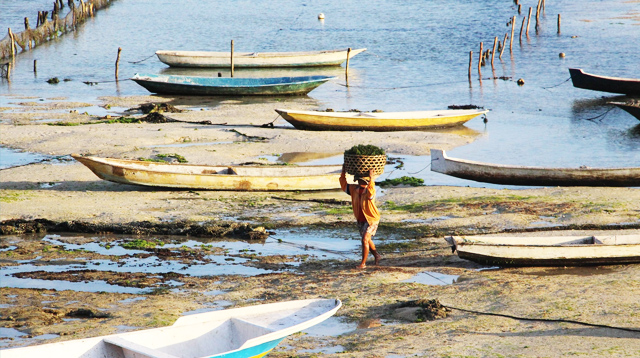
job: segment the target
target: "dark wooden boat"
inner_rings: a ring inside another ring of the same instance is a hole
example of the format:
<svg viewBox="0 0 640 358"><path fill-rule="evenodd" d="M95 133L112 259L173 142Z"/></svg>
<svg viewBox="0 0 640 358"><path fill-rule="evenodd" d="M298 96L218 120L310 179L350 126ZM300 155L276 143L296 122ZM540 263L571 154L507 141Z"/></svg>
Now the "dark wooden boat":
<svg viewBox="0 0 640 358"><path fill-rule="evenodd" d="M584 89L605 92L615 93L629 95L640 95L640 79L614 77L602 76L585 73L582 69L570 68L569 70L574 87Z"/></svg>
<svg viewBox="0 0 640 358"><path fill-rule="evenodd" d="M431 149L431 170L437 172L460 178L489 183L510 185L533 186L585 186L636 187L640 186L640 167L614 168L593 168L587 167L565 168L518 166L484 163L475 161L447 157L443 150Z"/></svg>
<svg viewBox="0 0 640 358"><path fill-rule="evenodd" d="M640 120L640 102L608 102L611 104L615 105L620 108L632 115L639 120Z"/></svg>
<svg viewBox="0 0 640 358"><path fill-rule="evenodd" d="M324 83L336 77L328 76L309 76L264 78L214 77L181 76L171 75L135 74L131 79L151 92L162 94L193 95L213 96L220 95L237 96L260 95L264 96L283 95L304 95Z"/></svg>

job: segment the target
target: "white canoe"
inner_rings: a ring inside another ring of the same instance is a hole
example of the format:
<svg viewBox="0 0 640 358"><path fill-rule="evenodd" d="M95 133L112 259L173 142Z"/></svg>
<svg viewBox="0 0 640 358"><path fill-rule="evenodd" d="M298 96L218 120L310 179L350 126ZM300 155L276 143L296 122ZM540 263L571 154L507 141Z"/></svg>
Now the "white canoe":
<svg viewBox="0 0 640 358"><path fill-rule="evenodd" d="M606 168L594 168L588 167L566 168L519 166L486 163L448 157L444 151L439 149L431 149L431 170L440 173L460 178L489 183L511 185L534 186L594 186L633 187L640 186L640 167Z"/></svg>
<svg viewBox="0 0 640 358"><path fill-rule="evenodd" d="M312 130L364 131L399 131L429 129L450 127L460 125L479 115L485 114L489 110L465 110L461 109L441 110L394 112L336 112L314 111L304 111L284 109L275 109L282 117L297 129Z"/></svg>
<svg viewBox="0 0 640 358"><path fill-rule="evenodd" d="M260 68L283 67L306 67L329 66L338 66L347 60L347 52L350 58L366 50L365 48L349 50L345 49L318 51L294 52L234 52L233 56L234 68L248 68L255 67ZM160 61L172 67L206 67L217 68L230 67L231 63L231 52L193 51L178 51L160 50L155 53Z"/></svg>
<svg viewBox="0 0 640 358"><path fill-rule="evenodd" d="M453 251L461 258L483 264L501 266L575 266L625 264L640 263L640 235L606 235L604 236L579 236L526 237L468 236L452 236L444 238L451 246Z"/></svg>
<svg viewBox="0 0 640 358"><path fill-rule="evenodd" d="M187 189L251 191L295 191L328 190L340 188L339 179L341 171L341 165L302 166L289 165L259 166L218 166L183 164L175 164L133 160L84 156L72 153L72 157L82 163L101 179L119 183L147 186Z"/></svg>
<svg viewBox="0 0 640 358"><path fill-rule="evenodd" d="M261 305L197 314L181 317L171 326L97 337L18 348L0 350L0 357L5 358L30 358L34 357L61 358L187 358L213 357L236 358L262 357L272 350L286 337L315 325L334 315L341 306L341 301L337 299L310 299Z"/></svg>

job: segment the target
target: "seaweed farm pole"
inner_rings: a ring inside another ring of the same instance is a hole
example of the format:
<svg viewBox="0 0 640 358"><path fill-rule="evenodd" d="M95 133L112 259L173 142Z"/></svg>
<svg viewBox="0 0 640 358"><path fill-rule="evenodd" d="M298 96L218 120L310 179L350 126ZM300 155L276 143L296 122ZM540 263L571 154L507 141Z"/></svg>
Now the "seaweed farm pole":
<svg viewBox="0 0 640 358"><path fill-rule="evenodd" d="M501 49L500 52L499 59L501 59L503 54L504 49L506 46L506 42L508 34L505 34L504 39L502 43Z"/></svg>
<svg viewBox="0 0 640 358"><path fill-rule="evenodd" d="M495 53L498 39L497 35L494 39L493 46L491 54L491 63L492 69L494 66L494 61Z"/></svg>
<svg viewBox="0 0 640 358"><path fill-rule="evenodd" d="M538 2L537 6L535 19L536 21L535 29L538 30L539 26L539 19L541 4L541 0L538 0Z"/></svg>
<svg viewBox="0 0 640 358"><path fill-rule="evenodd" d="M33 72L36 73L37 73L37 60L34 59L33 66Z"/></svg>
<svg viewBox="0 0 640 358"><path fill-rule="evenodd" d="M349 61L351 49L350 46L347 50L347 56L346 63L345 74L346 78L348 76L349 66Z"/></svg>
<svg viewBox="0 0 640 358"><path fill-rule="evenodd" d="M528 35L530 23L531 16L532 12L532 8L530 7L529 7L528 17L526 29L526 34L527 38L529 35Z"/></svg>
<svg viewBox="0 0 640 358"><path fill-rule="evenodd" d="M119 67L120 55L122 50L120 46L118 49L116 62L115 67L115 76L116 82L118 79Z"/></svg>
<svg viewBox="0 0 640 358"><path fill-rule="evenodd" d="M469 58L468 75L470 81L471 79L472 67L473 55L473 51L470 51L469 54Z"/></svg>
<svg viewBox="0 0 640 358"><path fill-rule="evenodd" d="M479 76L481 76L481 70L483 54L483 42L480 42L479 59L478 64L478 68Z"/></svg>
<svg viewBox="0 0 640 358"><path fill-rule="evenodd" d="M557 33L560 34L561 32L561 14L558 14L557 19Z"/></svg>
<svg viewBox="0 0 640 358"><path fill-rule="evenodd" d="M513 39L515 28L516 16L513 16L511 23L511 29L510 46L510 51L512 51L513 43Z"/></svg>
<svg viewBox="0 0 640 358"><path fill-rule="evenodd" d="M230 61L230 65L231 77L234 77L234 40L231 40L231 48Z"/></svg>
<svg viewBox="0 0 640 358"><path fill-rule="evenodd" d="M469 54L469 58L468 75L469 79L471 79L472 67L473 55L473 51L470 51Z"/></svg>
<svg viewBox="0 0 640 358"><path fill-rule="evenodd" d="M8 28L8 34L11 45L10 49L11 53L11 57L15 57L17 50L16 48L14 36L11 30L11 28Z"/></svg>

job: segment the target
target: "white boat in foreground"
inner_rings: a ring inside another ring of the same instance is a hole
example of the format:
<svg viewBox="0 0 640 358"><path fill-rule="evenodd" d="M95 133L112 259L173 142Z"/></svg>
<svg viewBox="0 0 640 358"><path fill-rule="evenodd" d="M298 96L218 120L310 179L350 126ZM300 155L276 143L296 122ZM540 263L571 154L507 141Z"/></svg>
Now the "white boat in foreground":
<svg viewBox="0 0 640 358"><path fill-rule="evenodd" d="M317 51L295 52L234 52L233 56L234 68L241 68L303 67L338 66L347 60L347 53L350 58L366 50L366 48L350 50L344 49ZM155 53L160 61L172 67L206 67L217 68L230 67L231 63L231 52L193 51L176 51L160 50Z"/></svg>
<svg viewBox="0 0 640 358"><path fill-rule="evenodd" d="M185 358L215 357L236 358L263 357L289 335L301 331L319 323L334 315L341 306L341 301L337 299L310 299L252 306L185 316L178 319L172 326L97 337L53 343L27 347L0 350L0 357L5 358L30 358L35 357L58 358Z"/></svg>
<svg viewBox="0 0 640 358"><path fill-rule="evenodd" d="M459 257L468 260L483 264L501 266L576 266L626 264L640 263L640 235L604 235L602 236L586 236L520 237L512 236L508 237L486 236L451 236L444 239L451 245L453 253L457 251Z"/></svg>

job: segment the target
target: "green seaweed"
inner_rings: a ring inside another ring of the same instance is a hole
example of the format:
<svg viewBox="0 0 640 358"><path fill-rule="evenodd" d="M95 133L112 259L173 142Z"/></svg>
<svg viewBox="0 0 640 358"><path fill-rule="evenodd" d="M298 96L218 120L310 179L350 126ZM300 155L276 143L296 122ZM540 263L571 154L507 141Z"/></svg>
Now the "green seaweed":
<svg viewBox="0 0 640 358"><path fill-rule="evenodd" d="M353 147L345 151L344 154L351 155L385 155L385 151L381 148L373 145L364 145L360 144L360 145L353 146Z"/></svg>

